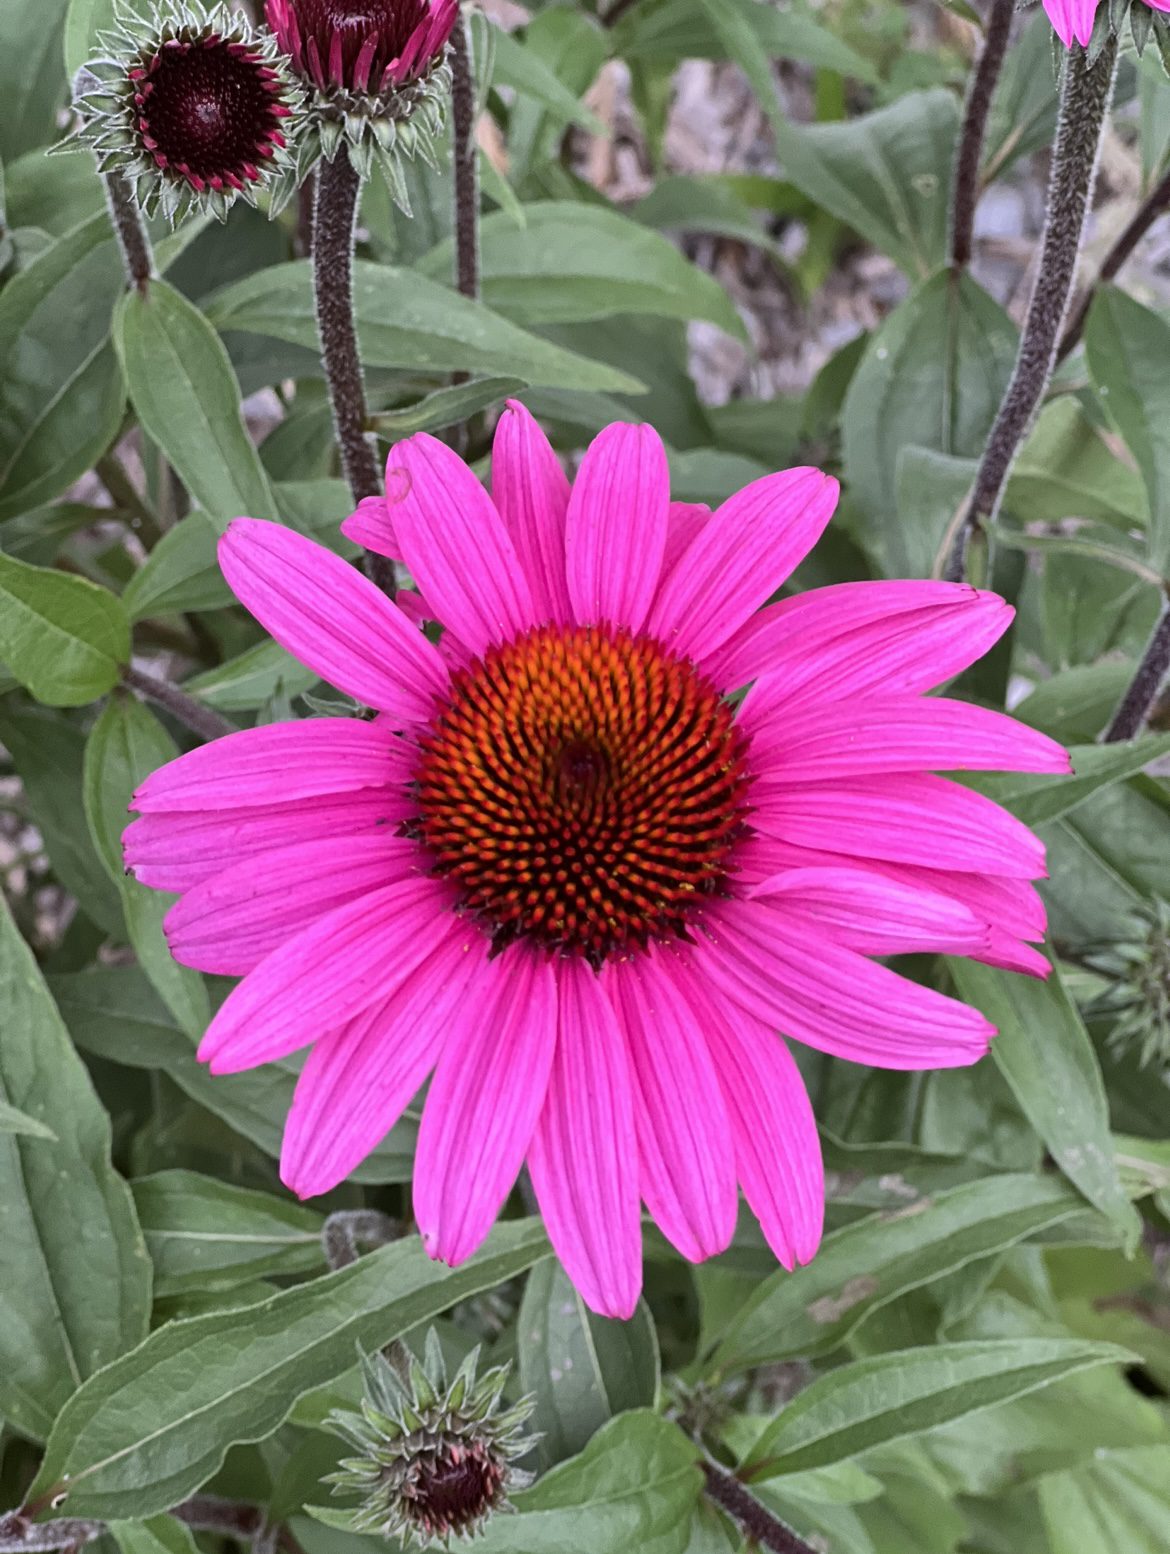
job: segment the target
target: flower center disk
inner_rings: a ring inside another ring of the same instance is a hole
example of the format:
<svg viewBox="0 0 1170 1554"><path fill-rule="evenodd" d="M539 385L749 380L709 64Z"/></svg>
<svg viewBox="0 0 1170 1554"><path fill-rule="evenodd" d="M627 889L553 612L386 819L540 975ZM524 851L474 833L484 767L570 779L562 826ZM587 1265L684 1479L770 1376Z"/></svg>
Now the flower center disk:
<svg viewBox="0 0 1170 1554"><path fill-rule="evenodd" d="M255 163L271 154L269 142L278 137L281 112L273 92L274 74L244 47L216 37L186 42L175 40L163 46L145 68L135 96L139 126L159 166L176 168L194 179L215 184L257 178Z"/></svg>
<svg viewBox="0 0 1170 1554"><path fill-rule="evenodd" d="M417 779L420 816L410 827L431 852L436 870L462 890L464 908L481 920L498 948L525 937L550 950L584 955L594 966L662 939L682 935L698 901L724 887L736 841L745 833L746 748L730 707L694 665L620 629L539 627L454 675L450 699L423 740Z"/></svg>

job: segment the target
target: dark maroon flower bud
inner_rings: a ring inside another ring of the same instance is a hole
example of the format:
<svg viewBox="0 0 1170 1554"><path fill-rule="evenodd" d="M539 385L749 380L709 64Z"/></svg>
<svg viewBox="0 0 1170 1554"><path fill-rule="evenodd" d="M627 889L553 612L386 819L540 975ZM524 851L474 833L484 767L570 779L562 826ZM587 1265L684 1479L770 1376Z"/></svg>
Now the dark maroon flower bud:
<svg viewBox="0 0 1170 1554"><path fill-rule="evenodd" d="M375 153L380 153L393 190L404 202L406 193L397 157L419 155L431 161L431 138L440 131L451 78L446 59L448 43L459 14L458 0L267 0L267 19L281 47L311 92L310 118L317 134L308 136L299 166L302 176L319 154L332 161L344 139L359 171L366 176Z"/></svg>

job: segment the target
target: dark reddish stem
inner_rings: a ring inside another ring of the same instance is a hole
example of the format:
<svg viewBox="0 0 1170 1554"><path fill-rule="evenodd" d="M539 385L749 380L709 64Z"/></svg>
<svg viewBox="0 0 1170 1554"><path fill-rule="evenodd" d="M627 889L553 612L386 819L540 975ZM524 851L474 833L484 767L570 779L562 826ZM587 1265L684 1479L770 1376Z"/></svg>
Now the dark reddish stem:
<svg viewBox="0 0 1170 1554"><path fill-rule="evenodd" d="M367 433L368 415L355 323L353 285L355 238L361 182L343 143L331 163L323 160L318 169L312 252L317 316L322 356L343 466L355 503L382 494L377 458ZM395 585L393 563L367 551L366 570L382 590L392 597Z"/></svg>
<svg viewBox="0 0 1170 1554"><path fill-rule="evenodd" d="M134 202L127 182L119 172L115 170L107 173L104 179L108 208L124 263L128 285L145 295L154 272L153 259L150 243L138 209Z"/></svg>
<svg viewBox="0 0 1170 1554"><path fill-rule="evenodd" d="M479 295L479 199L477 153L475 134L475 81L472 66L469 34L465 18L461 14L452 34L452 105L454 152L455 224L457 287L462 295L476 300Z"/></svg>
<svg viewBox="0 0 1170 1554"><path fill-rule="evenodd" d="M770 1512L731 1474L707 1460L699 1463L705 1477L706 1495L734 1520L747 1538L761 1548L780 1554L815 1554L814 1550L790 1528Z"/></svg>
<svg viewBox="0 0 1170 1554"><path fill-rule="evenodd" d="M1154 631L1138 669L1104 736L1105 742L1119 742L1132 739L1142 732L1170 671L1170 605L1166 605Z"/></svg>
<svg viewBox="0 0 1170 1554"><path fill-rule="evenodd" d="M945 567L945 577L953 582L964 580L970 537L995 520L1014 460L1052 378L1057 348L1071 295L1098 163L1101 142L1116 75L1118 48L1116 36L1110 35L1092 61L1084 49L1075 47L1067 54L1040 259L1013 373L985 447L971 495Z"/></svg>
<svg viewBox="0 0 1170 1554"><path fill-rule="evenodd" d="M203 705L172 684L127 665L122 670L122 682L143 697L168 711L178 722L206 742L237 732L236 726L211 709Z"/></svg>
<svg viewBox="0 0 1170 1554"><path fill-rule="evenodd" d="M953 177L950 250L952 266L957 269L966 268L972 257L975 212L981 190L980 171L988 116L1009 43L1016 0L991 0L982 47L968 92Z"/></svg>

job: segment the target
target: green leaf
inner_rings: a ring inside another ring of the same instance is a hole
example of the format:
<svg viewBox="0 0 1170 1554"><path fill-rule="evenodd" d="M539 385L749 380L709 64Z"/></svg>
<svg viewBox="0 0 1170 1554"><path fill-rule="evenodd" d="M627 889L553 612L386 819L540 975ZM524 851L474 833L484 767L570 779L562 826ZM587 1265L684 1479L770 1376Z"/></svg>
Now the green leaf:
<svg viewBox="0 0 1170 1554"><path fill-rule="evenodd" d="M652 61L670 66L688 58L728 59L728 40L714 26L712 10L694 5L694 0L644 0L622 17L614 31L615 52L623 59ZM727 0L727 10L735 10L752 31L755 53L766 57L796 60L864 82L876 83L879 77L872 63L812 16L802 11L777 9L748 0Z"/></svg>
<svg viewBox="0 0 1170 1554"><path fill-rule="evenodd" d="M1085 352L1091 378L1104 408L1134 456L1146 485L1150 510L1149 560L1163 577L1170 571L1170 388L1164 367L1170 347L1170 323L1111 285L1098 290L1085 327Z"/></svg>
<svg viewBox="0 0 1170 1554"><path fill-rule="evenodd" d="M1101 1452L1091 1466L1081 1470L1049 1476L1040 1483L1040 1503L1051 1554L1088 1554L1087 1536L1093 1536L1093 1549L1112 1554L1162 1554L1170 1544L1170 1446L1160 1445L1124 1451Z"/></svg>
<svg viewBox="0 0 1170 1554"><path fill-rule="evenodd" d="M699 1499L701 1480L696 1466L697 1450L675 1425L646 1410L626 1413L603 1426L580 1455L555 1467L532 1488L514 1496L518 1515L493 1519L475 1545L486 1554L561 1554L581 1550L596 1554L683 1554L688 1545L692 1517Z"/></svg>
<svg viewBox="0 0 1170 1554"><path fill-rule="evenodd" d="M0 448L0 520L27 510L60 495L108 450L122 423L125 395L120 365L109 339L111 312L124 283L122 265L104 210L49 245L0 291ZM0 41L0 59L10 57Z"/></svg>
<svg viewBox="0 0 1170 1554"><path fill-rule="evenodd" d="M124 367L128 391L141 424L166 455L196 503L221 531L239 515L273 519L278 516L271 486L240 414L240 388L224 346L200 310L164 281L154 279L145 293L134 289L125 295L115 317L115 341Z"/></svg>
<svg viewBox="0 0 1170 1554"><path fill-rule="evenodd" d="M65 68L68 77L71 81L80 67L100 52L98 45L98 32L111 30L115 21L116 0L67 0L68 8L64 24Z"/></svg>
<svg viewBox="0 0 1170 1554"><path fill-rule="evenodd" d="M76 1043L89 1053L132 1068L165 1073L187 1096L278 1160L282 1135L300 1065L296 1058L237 1075L214 1077L196 1059L193 1045L138 967L97 967L84 972L51 977L51 988ZM351 1174L351 1181L378 1183L409 1181L411 1175L418 1124L416 1112L408 1110L378 1147Z"/></svg>
<svg viewBox="0 0 1170 1554"><path fill-rule="evenodd" d="M85 811L97 851L120 889L128 934L143 969L184 1030L192 1037L200 1037L210 1020L210 1005L201 974L174 961L163 931L163 919L173 901L170 896L151 890L126 874L122 859L121 836L129 821L128 800L145 777L179 753L168 733L146 707L126 694L111 699L92 730L86 750L84 776Z"/></svg>
<svg viewBox="0 0 1170 1554"><path fill-rule="evenodd" d="M474 375L518 377L530 385L624 393L639 392L642 384L628 375L536 337L488 309L413 271L360 261L355 267L355 310L363 360L367 368L393 368L427 372L465 371ZM310 269L306 262L294 262L265 269L219 293L209 305L208 315L219 329L258 333L316 350L318 339Z"/></svg>
<svg viewBox="0 0 1170 1554"><path fill-rule="evenodd" d="M228 607L234 599L219 569L216 554L217 532L214 524L203 513L196 511L189 514L163 535L124 590L121 601L133 622L163 614L200 611Z"/></svg>
<svg viewBox="0 0 1170 1554"><path fill-rule="evenodd" d="M899 463L903 450L915 447L958 458L977 458L995 416L1015 359L1018 334L1004 311L968 275L956 279L944 270L918 287L885 321L871 338L846 395L843 415L844 461L852 496L867 523L861 533L867 548L872 547L888 576L927 576L954 512L941 505L933 525L917 526L908 538L899 512Z"/></svg>
<svg viewBox="0 0 1170 1554"><path fill-rule="evenodd" d="M1077 1009L1066 992L1057 968L1047 982L964 960L951 959L947 961L961 998L979 1008L999 1031L992 1045L992 1056L1059 1167L1093 1205L1106 1215L1133 1247L1140 1233L1140 1220L1123 1189L1114 1159L1107 1096L1096 1054Z"/></svg>
<svg viewBox="0 0 1170 1554"><path fill-rule="evenodd" d="M57 1137L50 1128L40 1121L6 1102L0 1101L0 1134L17 1134L28 1137L55 1142Z"/></svg>
<svg viewBox="0 0 1170 1554"><path fill-rule="evenodd" d="M939 1193L925 1202L915 1202L903 1216L884 1213L870 1216L828 1236L813 1263L790 1274L781 1271L764 1280L725 1330L706 1368L709 1374L734 1373L795 1356L811 1357L835 1350L870 1313L903 1294L1004 1249L1076 1214L1082 1206L1079 1197L1057 1180L1020 1174L991 1177Z"/></svg>
<svg viewBox="0 0 1170 1554"><path fill-rule="evenodd" d="M605 136L608 132L604 123L566 86L533 49L524 47L512 34L497 26L494 30L494 50L493 85L507 87L539 104L557 121L565 125L575 124L595 135Z"/></svg>
<svg viewBox="0 0 1170 1554"><path fill-rule="evenodd" d="M981 777L971 784L1009 809L1027 825L1035 827L1063 817L1101 790L1125 781L1146 769L1152 762L1170 754L1170 734L1154 735L1116 744L1073 746L1069 751L1073 767L1073 775L1041 777L1016 774Z"/></svg>
<svg viewBox="0 0 1170 1554"><path fill-rule="evenodd" d="M160 1298L193 1289L226 1288L259 1277L319 1272L325 1263L321 1242L322 1215L298 1204L189 1171L171 1170L137 1180L131 1184L138 1214L155 1270L155 1292Z"/></svg>
<svg viewBox="0 0 1170 1554"><path fill-rule="evenodd" d="M959 118L955 94L939 89L903 95L889 106L855 118L827 124L802 125L781 116L774 122L778 152L786 177L821 208L828 211L897 263L914 280L924 279L946 260L950 175ZM723 0L706 0L712 7Z"/></svg>
<svg viewBox="0 0 1170 1554"><path fill-rule="evenodd" d="M1075 397L1066 394L1047 405L1013 466L1005 501L1007 508L1028 523L1059 522L1070 517L1098 520L1125 528L1144 528L1148 522L1149 505L1141 476L1115 453L1099 430L1092 425Z"/></svg>
<svg viewBox="0 0 1170 1554"><path fill-rule="evenodd" d="M958 1343L884 1354L852 1363L818 1378L792 1401L754 1444L739 1472L747 1481L770 1479L846 1462L877 1447L953 1423L969 1415L1039 1389L1076 1372L1096 1365L1132 1363L1133 1356L1119 1346L1059 1338Z"/></svg>
<svg viewBox="0 0 1170 1554"><path fill-rule="evenodd" d="M0 741L9 752L22 782L28 810L42 836L54 874L90 919L105 931L121 939L124 923L119 894L95 850L85 818L83 795L83 770L85 737L80 728L61 713L38 707L23 708L9 702L0 706Z"/></svg>
<svg viewBox="0 0 1170 1554"><path fill-rule="evenodd" d="M37 699L52 706L77 706L93 701L117 684L121 667L130 661L130 626L120 601L105 589L88 580L0 555L0 658Z"/></svg>
<svg viewBox="0 0 1170 1554"><path fill-rule="evenodd" d="M381 412L371 417L372 425L382 436L393 439L403 438L419 432L441 430L460 423L514 395L524 387L523 379L491 376L433 391L415 404Z"/></svg>
<svg viewBox="0 0 1170 1554"><path fill-rule="evenodd" d="M55 1134L55 1142L11 1132L0 1133L0 1202L3 1206L3 1234L0 1238L0 1285L4 1292L4 1320L0 1327L0 1409L16 1429L39 1440L47 1434L58 1411L83 1380L144 1338L150 1306L150 1269L129 1191L110 1163L110 1124L32 957L0 899L0 1099Z"/></svg>
<svg viewBox="0 0 1170 1554"><path fill-rule="evenodd" d="M283 1291L260 1304L168 1324L84 1386L63 1410L54 1426L31 1498L63 1492L68 1515L142 1518L175 1504L211 1478L231 1444L261 1440L278 1427L300 1395L351 1368L355 1346L377 1349L456 1304L522 1273L548 1252L540 1223L525 1221L498 1226L483 1251L455 1271L431 1261L416 1238L383 1248L338 1271Z"/></svg>
<svg viewBox="0 0 1170 1554"><path fill-rule="evenodd" d="M580 322L629 313L711 322L746 342L745 328L727 292L714 279L688 261L674 245L659 234L605 206L574 202L549 201L525 205L526 227L519 230L505 211L486 216L480 230L483 301L506 318L527 326ZM437 278L451 273L453 245L448 239L422 260L423 272Z"/></svg>
<svg viewBox="0 0 1170 1554"><path fill-rule="evenodd" d="M0 160L8 161L54 137L57 113L65 97L65 73L60 48L61 27L67 0L5 0L0 9Z"/></svg>
<svg viewBox="0 0 1170 1554"><path fill-rule="evenodd" d="M548 1467L580 1451L603 1424L618 1414L654 1404L659 1381L658 1347L653 1321L643 1300L629 1322L611 1321L591 1313L559 1264L551 1259L535 1268L529 1277L519 1315L518 1346L521 1388L537 1400L531 1427L541 1434L539 1448L542 1464Z"/></svg>
<svg viewBox="0 0 1170 1554"><path fill-rule="evenodd" d="M274 641L266 641L184 683L184 690L210 706L226 713L257 711L279 695L296 697L319 683L319 676L295 659Z"/></svg>
<svg viewBox="0 0 1170 1554"><path fill-rule="evenodd" d="M121 1554L199 1554L191 1529L172 1516L160 1515L143 1521L112 1521L107 1528L115 1540Z"/></svg>

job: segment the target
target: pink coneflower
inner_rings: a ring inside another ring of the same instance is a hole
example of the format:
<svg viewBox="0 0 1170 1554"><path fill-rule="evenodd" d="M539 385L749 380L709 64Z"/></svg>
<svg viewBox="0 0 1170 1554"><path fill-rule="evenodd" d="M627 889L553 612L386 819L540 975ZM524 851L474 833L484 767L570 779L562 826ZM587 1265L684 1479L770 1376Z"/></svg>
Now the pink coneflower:
<svg viewBox="0 0 1170 1554"><path fill-rule="evenodd" d="M1075 41L1083 46L1088 45L1092 35L1095 19L1101 0L1044 0L1044 8L1057 34L1067 48ZM1151 9L1162 12L1170 12L1170 0L1140 0Z"/></svg>
<svg viewBox="0 0 1170 1554"><path fill-rule="evenodd" d="M318 719L246 730L181 757L150 777L134 796L126 863L147 885L185 893L166 922L175 957L204 971L245 975L209 1028L199 1052L217 1074L248 1069L311 1045L286 1127L281 1176L302 1197L337 1185L379 1142L431 1073L413 1180L416 1217L431 1255L457 1264L481 1244L525 1160L556 1251L587 1302L602 1314L629 1316L641 1286L640 1201L683 1256L699 1261L727 1247L737 1218L737 1180L779 1260L790 1268L813 1257L822 1231L823 1176L813 1111L782 1034L832 1055L895 1070L972 1064L994 1034L981 1014L867 957L940 950L1042 974L1043 910L1030 881L1044 872L1040 841L991 801L931 773L943 769L1066 772L1067 755L1048 738L992 710L921 694L963 670L998 640L1013 614L999 597L964 586L909 581L837 585L762 607L820 537L837 503L837 482L810 468L758 480L715 511L671 502L664 446L648 426L611 425L591 445L572 490L532 416L511 404L495 438L492 500L454 452L426 435L399 444L387 463L389 501L368 500L343 527L360 544L405 563L419 590L395 606L335 555L276 524L238 519L220 542L221 567L238 597L279 643L378 717ZM438 648L418 628L419 618L443 624ZM738 709L724 694L755 682Z"/></svg>
<svg viewBox="0 0 1170 1554"><path fill-rule="evenodd" d="M360 92L384 92L407 85L425 75L445 49L458 15L458 0L267 0L267 17L281 47L301 73L318 88L340 87Z"/></svg>

